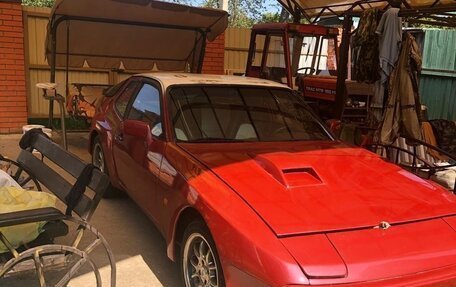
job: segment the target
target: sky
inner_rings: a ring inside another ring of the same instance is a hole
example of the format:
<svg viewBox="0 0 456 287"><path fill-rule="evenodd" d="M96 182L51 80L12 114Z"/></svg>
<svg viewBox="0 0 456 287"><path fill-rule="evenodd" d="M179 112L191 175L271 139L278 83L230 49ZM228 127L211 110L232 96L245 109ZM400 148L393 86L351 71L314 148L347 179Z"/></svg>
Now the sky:
<svg viewBox="0 0 456 287"><path fill-rule="evenodd" d="M280 12L281 10L281 6L278 2L277 0L265 0L265 5L267 9L268 12ZM198 0L191 0L186 3L191 3L191 5L195 5L195 6L199 5L204 1ZM167 1L171 1L172 3L172 0L164 0Z"/></svg>
<svg viewBox="0 0 456 287"><path fill-rule="evenodd" d="M267 6L268 11L273 12L280 12L281 8L281 5L277 2L279 1L273 0L267 0L265 1Z"/></svg>

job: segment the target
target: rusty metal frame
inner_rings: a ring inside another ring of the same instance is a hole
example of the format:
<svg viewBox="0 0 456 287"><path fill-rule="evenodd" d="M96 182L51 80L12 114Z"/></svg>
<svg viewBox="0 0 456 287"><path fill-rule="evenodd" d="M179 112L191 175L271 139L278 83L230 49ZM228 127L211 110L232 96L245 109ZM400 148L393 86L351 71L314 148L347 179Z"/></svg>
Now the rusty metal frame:
<svg viewBox="0 0 456 287"><path fill-rule="evenodd" d="M55 286L66 286L72 278L86 263L90 265L95 275L98 287L102 287L102 280L100 276L99 269L91 259L91 255L95 249L99 246L103 248L108 258L110 270L110 287L116 287L116 266L113 252L107 241L99 231L87 222L71 216L64 216L59 220L71 222L79 226L76 237L72 245L51 244L47 245L42 245L20 252L13 247L5 236L0 231L0 240L9 250L13 257L0 267L0 278L2 278L12 271L14 272L14 268L25 261L33 260L35 268L41 287L50 286L46 284L45 271L44 267L52 267L54 263L49 261L49 266L45 265L41 257L46 254L59 255L63 256L66 264L66 259L74 255L80 258L64 276L59 281ZM79 246L85 231L91 234L97 239L83 248Z"/></svg>
<svg viewBox="0 0 456 287"><path fill-rule="evenodd" d="M325 6L303 7L300 4L299 0L277 0L294 18L300 19L305 18L311 23L313 23L326 12L330 12L330 15L339 17L343 17L349 14L353 16L359 16L361 12L352 12L357 6L363 10L373 7L370 4L379 3L384 3L385 5L382 9L387 9L390 5L388 0L360 0L352 3L342 4L337 4ZM405 17L426 17L434 15L435 16L446 16L451 17L455 14L448 14L447 12L456 11L456 4L451 4L443 6L438 6L441 0L435 0L432 4L427 7L414 8L405 0L400 0L406 9L401 9L400 16ZM345 11L339 13L333 10L337 7L346 7ZM311 16L308 12L312 10L320 10L315 16ZM302 15L296 15L300 13Z"/></svg>
<svg viewBox="0 0 456 287"><path fill-rule="evenodd" d="M436 165L417 155L417 146L423 146L427 150L433 150L443 155L456 162L456 157L444 150L436 146L431 145L421 140L410 138L405 138L408 143L413 144L413 151L402 148L393 144L389 145L388 144L376 143L365 146L366 149L378 154L394 164L402 166L418 176L428 179L437 172L456 167L456 163L450 163L443 165ZM412 161L411 165L404 165L399 160L402 153L412 157ZM456 183L452 191L456 194Z"/></svg>

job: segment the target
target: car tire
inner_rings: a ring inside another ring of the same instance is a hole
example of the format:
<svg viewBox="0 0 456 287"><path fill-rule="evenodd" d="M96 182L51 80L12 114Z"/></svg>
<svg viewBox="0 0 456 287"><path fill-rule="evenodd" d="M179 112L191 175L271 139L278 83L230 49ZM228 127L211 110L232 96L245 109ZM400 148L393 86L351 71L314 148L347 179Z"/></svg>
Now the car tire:
<svg viewBox="0 0 456 287"><path fill-rule="evenodd" d="M188 287L198 287L196 286L210 287L214 286L221 287L225 287L225 283L222 268L214 241L207 226L201 221L192 221L187 227L184 233L181 247L179 260L180 264L180 269L183 286Z"/></svg>
<svg viewBox="0 0 456 287"><path fill-rule="evenodd" d="M92 150L92 164L109 177L108 169L107 169L105 157L104 153L99 136L96 136L93 141ZM121 191L113 186L112 186L110 182L109 185L106 190L103 196L105 198L112 198L120 196L122 193Z"/></svg>

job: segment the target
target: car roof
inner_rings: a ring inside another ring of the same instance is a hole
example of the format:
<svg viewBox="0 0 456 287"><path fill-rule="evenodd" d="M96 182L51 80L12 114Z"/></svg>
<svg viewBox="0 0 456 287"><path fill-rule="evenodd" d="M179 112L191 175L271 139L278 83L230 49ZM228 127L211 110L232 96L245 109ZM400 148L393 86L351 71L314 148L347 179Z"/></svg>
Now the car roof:
<svg viewBox="0 0 456 287"><path fill-rule="evenodd" d="M195 84L210 85L229 85L250 86L273 87L277 87L290 89L286 85L282 84L272 81L262 79L239 76L215 75L201 74L179 73L169 73L158 72L154 73L148 73L136 75L138 76L150 78L157 81L161 83L165 91L169 86L176 85L191 85Z"/></svg>

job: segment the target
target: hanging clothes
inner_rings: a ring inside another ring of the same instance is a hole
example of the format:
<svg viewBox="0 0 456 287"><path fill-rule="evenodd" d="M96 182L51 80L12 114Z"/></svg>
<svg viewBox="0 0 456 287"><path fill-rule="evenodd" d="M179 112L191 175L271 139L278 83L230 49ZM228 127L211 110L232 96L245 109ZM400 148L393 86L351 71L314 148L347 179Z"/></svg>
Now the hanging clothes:
<svg viewBox="0 0 456 287"><path fill-rule="evenodd" d="M399 55L400 47L402 39L402 19L398 15L400 8L390 8L383 14L381 19L377 27L376 32L379 37L379 51L380 67L386 78L384 78L382 74L382 80L386 81L388 76L394 68Z"/></svg>
<svg viewBox="0 0 456 287"><path fill-rule="evenodd" d="M379 61L378 38L376 34L377 24L377 19L378 9L368 9L363 11L361 17L358 29L352 40L354 67L354 79L360 82L374 83L379 77L378 69L379 65Z"/></svg>
<svg viewBox="0 0 456 287"><path fill-rule="evenodd" d="M389 94L386 108L380 132L380 142L386 144L392 144L399 135L421 140L422 137L419 112L420 114L421 105L419 100L418 83L418 74L421 70L422 61L419 48L413 36L406 32L397 64L396 68L391 72L389 83Z"/></svg>
<svg viewBox="0 0 456 287"><path fill-rule="evenodd" d="M371 105L376 108L383 108L384 103L385 89L386 91L389 77L394 68L399 55L400 47L402 39L402 19L398 15L400 8L389 8L382 16L375 32L378 35L379 53L380 80L376 82L374 96Z"/></svg>

